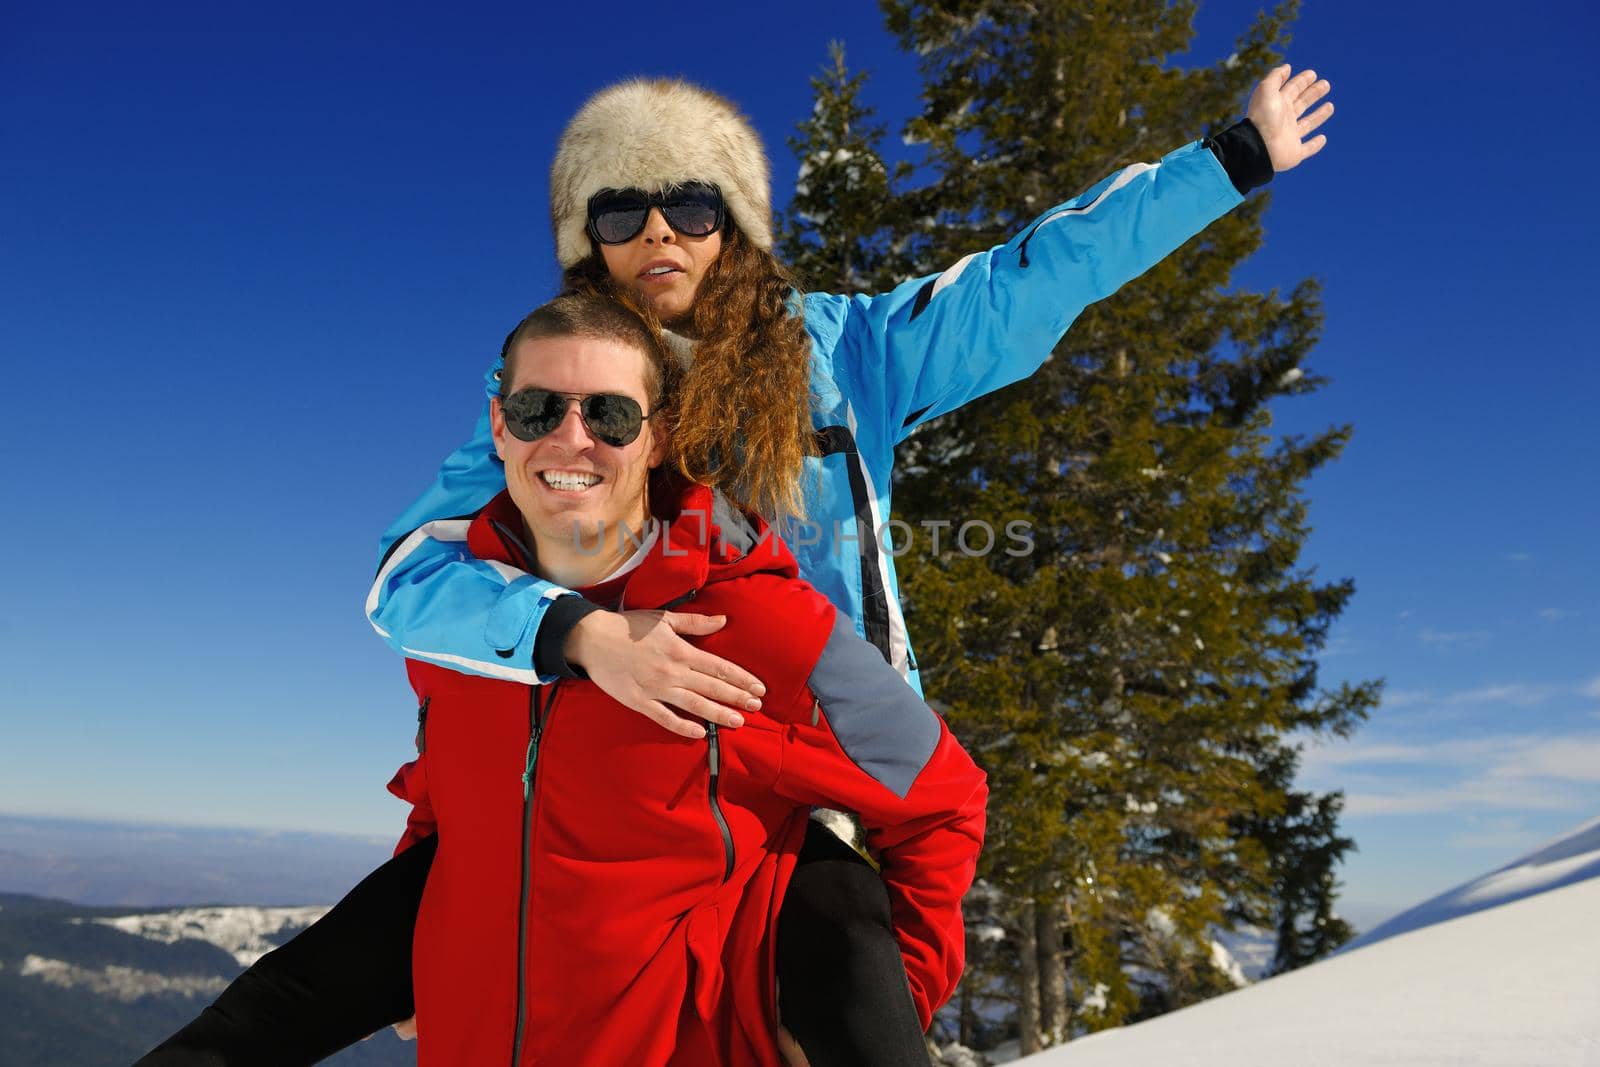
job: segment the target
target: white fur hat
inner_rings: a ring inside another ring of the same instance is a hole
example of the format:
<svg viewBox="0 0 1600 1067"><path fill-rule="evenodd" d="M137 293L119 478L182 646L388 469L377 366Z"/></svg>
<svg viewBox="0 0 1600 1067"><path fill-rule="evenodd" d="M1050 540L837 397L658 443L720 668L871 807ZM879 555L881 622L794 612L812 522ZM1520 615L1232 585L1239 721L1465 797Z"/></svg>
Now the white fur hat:
<svg viewBox="0 0 1600 1067"><path fill-rule="evenodd" d="M769 167L763 147L753 127L731 103L711 92L677 79L632 79L601 90L577 112L562 135L551 171L551 208L558 260L565 269L591 254L587 229L587 200L599 190L637 188L652 192L692 181L712 182L720 188L727 210L739 229L761 250L772 247Z"/></svg>

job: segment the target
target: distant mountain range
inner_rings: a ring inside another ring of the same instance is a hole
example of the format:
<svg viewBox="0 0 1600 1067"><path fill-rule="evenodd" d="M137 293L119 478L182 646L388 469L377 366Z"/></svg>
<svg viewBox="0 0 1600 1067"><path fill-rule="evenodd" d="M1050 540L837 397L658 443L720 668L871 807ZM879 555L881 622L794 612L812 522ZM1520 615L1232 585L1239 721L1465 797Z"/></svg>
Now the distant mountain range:
<svg viewBox="0 0 1600 1067"><path fill-rule="evenodd" d="M126 1067L204 1008L248 963L294 935L322 914L324 907L272 908L234 906L130 912L128 908L92 907L20 894L0 894L0 1067ZM414 1048L386 1031L326 1061L344 1067L415 1064Z"/></svg>
<svg viewBox="0 0 1600 1067"><path fill-rule="evenodd" d="M391 854L395 838L327 834L151 825L0 815L0 892L21 893L91 905L172 907L185 904L330 905Z"/></svg>
<svg viewBox="0 0 1600 1067"><path fill-rule="evenodd" d="M390 853L393 841L354 836L139 825L0 815L0 1067L125 1067L199 1012L249 963L304 928ZM346 1067L415 1064L414 1048L387 1031L326 1061Z"/></svg>

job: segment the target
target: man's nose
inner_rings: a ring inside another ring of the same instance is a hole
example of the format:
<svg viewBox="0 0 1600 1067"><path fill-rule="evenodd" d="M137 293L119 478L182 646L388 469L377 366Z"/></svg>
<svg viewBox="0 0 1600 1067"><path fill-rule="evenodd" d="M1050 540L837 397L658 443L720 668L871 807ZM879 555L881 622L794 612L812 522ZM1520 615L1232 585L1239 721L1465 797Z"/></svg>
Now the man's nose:
<svg viewBox="0 0 1600 1067"><path fill-rule="evenodd" d="M649 210L644 230L647 240L662 244L671 243L675 240L675 233L665 219L661 210L657 207L652 206Z"/></svg>
<svg viewBox="0 0 1600 1067"><path fill-rule="evenodd" d="M566 398L567 407L562 420L548 436L552 443L557 444L570 451L576 452L585 450L593 444L593 439L582 419L579 409L579 401L574 398Z"/></svg>

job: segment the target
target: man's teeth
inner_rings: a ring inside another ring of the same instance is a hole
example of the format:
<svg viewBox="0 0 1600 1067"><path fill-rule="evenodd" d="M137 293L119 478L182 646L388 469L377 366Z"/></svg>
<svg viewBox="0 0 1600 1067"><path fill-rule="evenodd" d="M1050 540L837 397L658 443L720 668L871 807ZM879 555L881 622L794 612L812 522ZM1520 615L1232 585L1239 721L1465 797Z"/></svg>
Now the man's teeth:
<svg viewBox="0 0 1600 1067"><path fill-rule="evenodd" d="M581 490L597 483L601 480L598 475L553 471L546 471L541 473L541 478L553 488L568 490Z"/></svg>

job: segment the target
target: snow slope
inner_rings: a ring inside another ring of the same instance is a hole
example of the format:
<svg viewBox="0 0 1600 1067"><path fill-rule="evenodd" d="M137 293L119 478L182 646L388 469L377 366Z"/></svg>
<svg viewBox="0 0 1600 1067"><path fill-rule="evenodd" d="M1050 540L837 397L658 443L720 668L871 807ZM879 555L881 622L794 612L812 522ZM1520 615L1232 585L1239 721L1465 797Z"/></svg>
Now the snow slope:
<svg viewBox="0 0 1600 1067"><path fill-rule="evenodd" d="M1377 1067L1381 1065L1503 1065L1507 1067L1600 1067L1600 876L1600 824L1600 819L1520 860L1398 916L1346 950L1323 962L1135 1026L1091 1036L1014 1062L1033 1067L1125 1067L1131 1063L1191 1067Z"/></svg>

